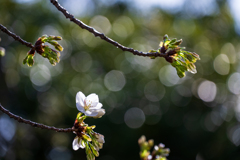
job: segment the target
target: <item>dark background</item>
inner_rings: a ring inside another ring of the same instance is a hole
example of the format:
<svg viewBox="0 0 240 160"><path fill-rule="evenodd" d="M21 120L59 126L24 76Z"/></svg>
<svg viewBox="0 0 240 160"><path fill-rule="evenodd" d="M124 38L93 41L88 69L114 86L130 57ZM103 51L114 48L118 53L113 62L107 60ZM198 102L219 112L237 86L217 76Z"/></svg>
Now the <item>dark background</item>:
<svg viewBox="0 0 240 160"><path fill-rule="evenodd" d="M68 20L48 1L26 1L0 0L0 23L27 41L33 43L43 34L63 36L63 40L59 42L64 47L60 63L53 67L47 60L36 54L34 67L27 67L22 62L29 49L4 33L0 32L1 41L0 46L6 48L6 55L0 58L0 103L12 112L27 119L55 127L68 128L72 126L78 111L75 104L75 96L78 91L82 91L86 95L97 93L107 113L100 119L87 118L86 123L97 126L95 130L105 136L105 143L98 159L102 160L139 159L139 147L137 141L143 134L149 139L154 139L155 144L164 143L171 151L169 160L240 160L240 127L239 123L240 119L240 72L239 60L240 56L240 47L237 22L229 5L229 1L217 0L207 4L200 4L195 1L185 0L181 6L169 7L156 5L151 7L138 5L132 1L92 1L58 1L85 23L104 33L111 38L126 46L145 52L156 48L166 33L171 38L183 38L183 45L190 51L194 51L200 55L201 60L196 63L198 73L194 75L189 73L185 78L179 79L174 68L169 65L163 58L150 59L146 57L139 57L123 51L83 30ZM25 124L21 124L0 113L0 159L7 160L65 160L86 159L85 150L72 151L72 142L75 136L73 133L57 133L53 131L37 129Z"/></svg>

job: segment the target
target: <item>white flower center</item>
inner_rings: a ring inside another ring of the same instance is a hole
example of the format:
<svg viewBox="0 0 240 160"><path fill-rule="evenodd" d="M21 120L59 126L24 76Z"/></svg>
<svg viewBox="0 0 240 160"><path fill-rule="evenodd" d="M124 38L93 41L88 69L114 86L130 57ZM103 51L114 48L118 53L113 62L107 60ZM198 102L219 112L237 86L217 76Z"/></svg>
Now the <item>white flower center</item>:
<svg viewBox="0 0 240 160"><path fill-rule="evenodd" d="M84 103L85 101L85 106L84 107L85 111L89 110L90 106L91 108L92 101L90 100L85 100Z"/></svg>

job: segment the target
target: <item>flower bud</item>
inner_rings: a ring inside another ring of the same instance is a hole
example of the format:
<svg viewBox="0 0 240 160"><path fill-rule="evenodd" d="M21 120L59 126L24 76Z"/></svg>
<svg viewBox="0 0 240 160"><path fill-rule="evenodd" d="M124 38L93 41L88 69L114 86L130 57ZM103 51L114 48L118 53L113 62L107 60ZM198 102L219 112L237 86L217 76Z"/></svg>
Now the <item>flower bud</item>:
<svg viewBox="0 0 240 160"><path fill-rule="evenodd" d="M91 149L94 155L97 157L99 156L99 153L94 146L90 143L89 144Z"/></svg>
<svg viewBox="0 0 240 160"><path fill-rule="evenodd" d="M149 141L148 139L148 144L150 148L154 145L154 141L155 140L151 139Z"/></svg>
<svg viewBox="0 0 240 160"><path fill-rule="evenodd" d="M94 132L93 135L95 137L96 141L98 141L100 143L105 143L104 136L98 133Z"/></svg>
<svg viewBox="0 0 240 160"><path fill-rule="evenodd" d="M0 48L0 56L5 56L5 49L1 47Z"/></svg>
<svg viewBox="0 0 240 160"><path fill-rule="evenodd" d="M92 139L90 138L91 137L85 134L82 134L83 139L86 139L88 141L92 141Z"/></svg>
<svg viewBox="0 0 240 160"><path fill-rule="evenodd" d="M23 64L26 64L26 62L28 66L31 67L32 67L34 63L33 56L35 55L31 54L28 54L26 58L23 60Z"/></svg>
<svg viewBox="0 0 240 160"><path fill-rule="evenodd" d="M184 41L181 39L179 40L177 40L177 41L172 44L174 45L179 45Z"/></svg>
<svg viewBox="0 0 240 160"><path fill-rule="evenodd" d="M200 60L200 58L198 54L194 52L192 52L192 56L193 56L198 60Z"/></svg>
<svg viewBox="0 0 240 160"><path fill-rule="evenodd" d="M185 73L177 70L177 73L180 78L183 78L185 75Z"/></svg>
<svg viewBox="0 0 240 160"><path fill-rule="evenodd" d="M63 51L63 47L60 45L58 44L53 46L55 46L55 50L56 49L59 51Z"/></svg>
<svg viewBox="0 0 240 160"><path fill-rule="evenodd" d="M196 66L192 63L188 63L187 66L187 70L192 73L195 74L197 73Z"/></svg>
<svg viewBox="0 0 240 160"><path fill-rule="evenodd" d="M159 148L164 148L166 146L162 143L160 143L159 146Z"/></svg>
<svg viewBox="0 0 240 160"><path fill-rule="evenodd" d="M55 36L54 35L53 40L62 40L62 37L60 36Z"/></svg>
<svg viewBox="0 0 240 160"><path fill-rule="evenodd" d="M168 38L168 35L166 33L163 38L164 43Z"/></svg>
<svg viewBox="0 0 240 160"><path fill-rule="evenodd" d="M170 43L171 44L172 44L178 40L175 38L171 40Z"/></svg>
<svg viewBox="0 0 240 160"><path fill-rule="evenodd" d="M141 146L146 140L146 138L143 134L138 140L138 144Z"/></svg>
<svg viewBox="0 0 240 160"><path fill-rule="evenodd" d="M48 43L50 43L52 45L58 45L58 42L56 41L48 41Z"/></svg>

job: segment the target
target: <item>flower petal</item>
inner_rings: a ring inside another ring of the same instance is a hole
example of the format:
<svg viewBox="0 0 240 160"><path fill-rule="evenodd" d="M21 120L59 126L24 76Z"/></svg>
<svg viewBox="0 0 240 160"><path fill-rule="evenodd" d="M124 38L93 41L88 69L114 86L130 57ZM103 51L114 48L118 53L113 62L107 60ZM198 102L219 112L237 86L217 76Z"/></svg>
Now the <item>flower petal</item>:
<svg viewBox="0 0 240 160"><path fill-rule="evenodd" d="M91 109L100 109L103 105L100 103L98 103L95 107L91 107Z"/></svg>
<svg viewBox="0 0 240 160"><path fill-rule="evenodd" d="M79 103L76 103L76 106L79 111L85 114L85 109L82 107L81 106Z"/></svg>
<svg viewBox="0 0 240 160"><path fill-rule="evenodd" d="M97 106L97 105L99 102L98 94L97 96L94 92L93 94L91 94L86 97L87 99L87 105L89 105L90 103L91 107L93 107Z"/></svg>
<svg viewBox="0 0 240 160"><path fill-rule="evenodd" d="M101 118L105 113L105 109L90 109L91 113L91 117L96 118Z"/></svg>
<svg viewBox="0 0 240 160"><path fill-rule="evenodd" d="M78 92L76 96L76 106L79 111L83 113L85 112L84 107L84 101L86 98L84 94L82 92Z"/></svg>
<svg viewBox="0 0 240 160"><path fill-rule="evenodd" d="M75 150L75 151L79 149L80 145L78 143L78 137L75 137L72 144L73 150Z"/></svg>
<svg viewBox="0 0 240 160"><path fill-rule="evenodd" d="M99 113L91 110L87 110L85 113L85 115L90 117L94 117Z"/></svg>
<svg viewBox="0 0 240 160"><path fill-rule="evenodd" d="M84 107L84 101L86 97L85 96L81 91L79 91L76 96L76 103L80 103L81 106Z"/></svg>
<svg viewBox="0 0 240 160"><path fill-rule="evenodd" d="M98 139L98 142L101 143L105 143L104 136L102 135L100 135Z"/></svg>

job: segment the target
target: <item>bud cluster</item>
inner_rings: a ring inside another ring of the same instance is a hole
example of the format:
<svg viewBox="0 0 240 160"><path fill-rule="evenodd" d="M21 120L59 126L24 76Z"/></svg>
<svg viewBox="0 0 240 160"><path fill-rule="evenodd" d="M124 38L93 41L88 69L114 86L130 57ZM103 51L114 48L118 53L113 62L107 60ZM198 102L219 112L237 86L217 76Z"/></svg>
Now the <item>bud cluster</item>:
<svg viewBox="0 0 240 160"><path fill-rule="evenodd" d="M63 39L59 36L51 36L43 35L42 37L38 38L38 39L35 44L33 48L29 51L27 56L26 57L23 61L23 64L26 64L31 67L34 63L33 56L34 58L35 51L43 57L48 59L50 63L54 66L57 64L55 63L59 63L60 59L59 60L60 54L59 50L60 51L63 51L63 47L56 41L61 40ZM54 46L55 49L51 49L49 46L44 44L46 42Z"/></svg>
<svg viewBox="0 0 240 160"><path fill-rule="evenodd" d="M193 74L197 73L196 68L197 67L193 64L198 60L200 60L200 59L199 55L193 52L184 51L185 47L180 47L178 46L182 43L182 39L178 40L175 38L171 40L168 38L168 34L163 37L163 41L159 43L160 48L157 50L151 50L148 52L155 52L162 53L166 56L163 57L165 58L167 62L171 63L172 66L176 68L178 76L181 78L185 76L185 72L187 71L193 73ZM150 58L154 58L156 57L152 57Z"/></svg>
<svg viewBox="0 0 240 160"><path fill-rule="evenodd" d="M140 158L143 160L167 160L166 158L169 154L170 153L170 149L169 148L165 148L165 145L161 143L159 145L155 145L155 147L154 145L154 141L151 139L147 141L146 142L146 138L145 136L141 136L138 141L140 148ZM150 150L154 146L153 150L151 154L150 151Z"/></svg>
<svg viewBox="0 0 240 160"><path fill-rule="evenodd" d="M93 129L97 126L87 126L89 125L83 122L87 117L88 116L84 115L82 117L82 113L79 112L75 121L73 128L74 132L77 136L75 138L73 142L73 148L74 150L78 150L80 148L85 148L88 160L94 160L96 156L97 157L99 156L99 152L98 151L103 148L103 143L105 143L104 138L104 136L100 134L93 131Z"/></svg>

